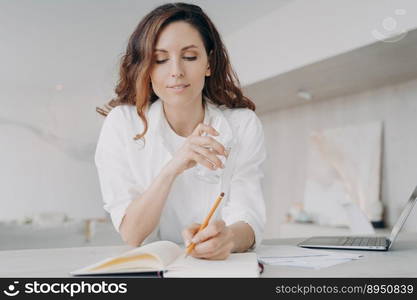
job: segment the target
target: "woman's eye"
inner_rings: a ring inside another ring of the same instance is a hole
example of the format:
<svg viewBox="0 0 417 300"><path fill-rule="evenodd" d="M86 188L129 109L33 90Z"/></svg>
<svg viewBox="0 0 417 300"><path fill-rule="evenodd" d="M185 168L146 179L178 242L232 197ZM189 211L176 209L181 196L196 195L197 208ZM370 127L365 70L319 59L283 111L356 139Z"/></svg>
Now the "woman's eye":
<svg viewBox="0 0 417 300"><path fill-rule="evenodd" d="M162 60L156 60L154 61L158 64L161 64L167 61L169 59L164 59Z"/></svg>
<svg viewBox="0 0 417 300"><path fill-rule="evenodd" d="M188 61L195 61L197 58L197 56L185 56L182 58ZM167 61L169 60L167 59L156 59L155 62L157 64L162 64L166 62Z"/></svg>

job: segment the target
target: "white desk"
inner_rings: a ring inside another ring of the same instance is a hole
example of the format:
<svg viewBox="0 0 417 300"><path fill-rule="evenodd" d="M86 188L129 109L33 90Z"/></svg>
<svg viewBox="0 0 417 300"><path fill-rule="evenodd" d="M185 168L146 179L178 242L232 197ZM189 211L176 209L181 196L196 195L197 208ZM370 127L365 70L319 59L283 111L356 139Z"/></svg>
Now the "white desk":
<svg viewBox="0 0 417 300"><path fill-rule="evenodd" d="M361 253L364 257L356 260L317 270L302 268L266 265L262 277L331 277L391 277L417 277L417 234L406 233L408 234L401 234L389 251L361 251L328 249L328 251L342 251L352 253ZM275 245L295 245L304 238L297 238L295 239L288 239L266 240L264 244Z"/></svg>
<svg viewBox="0 0 417 300"><path fill-rule="evenodd" d="M318 270L313 270L302 268L274 266L266 265L262 277L417 277L417 234L402 234L398 239L391 250L387 252L367 251L359 251L365 256L361 259ZM130 246L106 246L102 247L90 247L47 249L14 250L0 251L0 277L70 277L69 272L108 257L122 253L128 250ZM294 245L303 239L288 239L266 240L264 244L289 245Z"/></svg>

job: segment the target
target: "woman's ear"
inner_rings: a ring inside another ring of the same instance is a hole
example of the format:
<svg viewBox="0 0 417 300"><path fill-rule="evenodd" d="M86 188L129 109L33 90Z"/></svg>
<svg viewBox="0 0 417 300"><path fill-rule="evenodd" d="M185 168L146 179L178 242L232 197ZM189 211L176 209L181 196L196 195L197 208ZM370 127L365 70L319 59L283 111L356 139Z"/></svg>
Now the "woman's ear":
<svg viewBox="0 0 417 300"><path fill-rule="evenodd" d="M208 60L207 67L206 71L205 76L208 77L211 75L210 63L212 54L213 54L213 50L211 50L208 55Z"/></svg>

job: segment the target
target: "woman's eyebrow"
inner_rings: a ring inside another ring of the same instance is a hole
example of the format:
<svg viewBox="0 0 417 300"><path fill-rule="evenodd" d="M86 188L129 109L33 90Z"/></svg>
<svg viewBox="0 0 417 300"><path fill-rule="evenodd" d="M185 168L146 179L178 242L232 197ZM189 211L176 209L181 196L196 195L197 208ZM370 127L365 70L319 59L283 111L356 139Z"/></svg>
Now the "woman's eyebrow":
<svg viewBox="0 0 417 300"><path fill-rule="evenodd" d="M188 45L190 46L186 46L181 49L181 51L187 50L191 48L198 48L197 46L193 45ZM168 53L168 51L164 49L155 49L155 52L161 52Z"/></svg>

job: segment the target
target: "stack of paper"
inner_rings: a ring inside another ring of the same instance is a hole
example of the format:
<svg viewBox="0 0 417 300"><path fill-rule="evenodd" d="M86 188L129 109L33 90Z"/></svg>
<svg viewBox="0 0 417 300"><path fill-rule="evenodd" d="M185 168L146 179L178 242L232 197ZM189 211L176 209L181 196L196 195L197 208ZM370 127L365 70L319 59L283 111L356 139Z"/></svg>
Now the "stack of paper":
<svg viewBox="0 0 417 300"><path fill-rule="evenodd" d="M261 245L256 251L260 263L274 265L289 266L319 269L346 262L358 259L363 256L361 254L357 254L335 251L336 252L321 250L315 250L303 248L295 246L271 246Z"/></svg>

